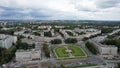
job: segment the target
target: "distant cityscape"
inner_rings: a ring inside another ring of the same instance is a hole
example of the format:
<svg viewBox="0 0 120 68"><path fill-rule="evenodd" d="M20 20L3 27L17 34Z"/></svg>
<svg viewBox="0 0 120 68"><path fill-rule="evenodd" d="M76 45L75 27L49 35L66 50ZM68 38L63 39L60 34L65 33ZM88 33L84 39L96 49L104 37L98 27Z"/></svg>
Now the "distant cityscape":
<svg viewBox="0 0 120 68"><path fill-rule="evenodd" d="M120 21L96 21L70 20L35 20L31 21L31 20L26 21L22 20L23 21L13 20L1 20L0 23L0 68L119 68L120 66Z"/></svg>

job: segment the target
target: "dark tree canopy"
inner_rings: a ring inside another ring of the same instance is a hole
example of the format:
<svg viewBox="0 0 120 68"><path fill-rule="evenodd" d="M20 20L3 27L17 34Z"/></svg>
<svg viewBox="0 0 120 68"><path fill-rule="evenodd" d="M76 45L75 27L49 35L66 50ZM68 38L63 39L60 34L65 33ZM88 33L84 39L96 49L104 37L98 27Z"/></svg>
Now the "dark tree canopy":
<svg viewBox="0 0 120 68"><path fill-rule="evenodd" d="M89 43L91 42L87 42L85 43L86 47L90 50L88 51L91 51L91 53L95 54L95 55L99 53L97 49L94 45L95 44Z"/></svg>
<svg viewBox="0 0 120 68"><path fill-rule="evenodd" d="M65 43L77 43L77 39L75 38L67 38L66 40L65 38Z"/></svg>
<svg viewBox="0 0 120 68"><path fill-rule="evenodd" d="M47 44L43 44L43 50L45 54L45 56L49 58L50 56L50 52Z"/></svg>
<svg viewBox="0 0 120 68"><path fill-rule="evenodd" d="M61 39L53 39L55 40L51 40L51 44L61 44L62 43Z"/></svg>
<svg viewBox="0 0 120 68"><path fill-rule="evenodd" d="M52 37L52 35L50 31L48 32L44 32L44 36L48 37Z"/></svg>

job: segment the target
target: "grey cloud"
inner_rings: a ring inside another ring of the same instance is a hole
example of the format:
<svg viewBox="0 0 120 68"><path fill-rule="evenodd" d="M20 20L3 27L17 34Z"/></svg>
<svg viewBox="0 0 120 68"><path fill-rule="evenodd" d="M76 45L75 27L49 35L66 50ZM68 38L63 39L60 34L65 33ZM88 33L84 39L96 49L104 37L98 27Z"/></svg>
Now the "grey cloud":
<svg viewBox="0 0 120 68"><path fill-rule="evenodd" d="M69 20L76 19L99 19L103 20L106 19L107 20L111 19L116 20L116 19L120 20L120 13L119 15L120 8L119 10L120 6L120 0L65 0L65 1L64 5L65 3L65 5L64 7L62 3L57 2L57 0L47 0L46 1L42 0L37 0L38 2L38 3L33 1L35 0L11 0L14 2L9 1L11 2L4 0L0 0L0 19L9 18L13 17L11 18L15 19L13 18L22 19L28 18L47 19L71 19ZM2 1L6 1L7 3L2 2ZM59 1L64 1L64 0L58 0ZM67 1L69 2L66 3L66 1ZM16 5L15 3L17 1ZM51 5L52 2L52 7ZM109 8L112 7L114 8ZM104 9L107 8L109 9ZM66 9L65 11L63 10ZM117 4L117 8L116 6ZM68 7L70 8L67 8Z"/></svg>
<svg viewBox="0 0 120 68"><path fill-rule="evenodd" d="M82 7L79 6L75 6L75 7L78 11L89 12L97 12L97 9L96 9L85 7L80 6Z"/></svg>
<svg viewBox="0 0 120 68"><path fill-rule="evenodd" d="M119 5L120 1L120 0L97 0L96 3L96 5L100 8L109 8L117 6L118 3Z"/></svg>
<svg viewBox="0 0 120 68"><path fill-rule="evenodd" d="M75 8L79 11L88 12L97 12L97 10L96 9L92 9L84 7L77 7Z"/></svg>
<svg viewBox="0 0 120 68"><path fill-rule="evenodd" d="M0 18L3 18L1 17L6 18L21 18L28 17L39 18L44 19L42 18L47 18L51 16L50 14L44 13L44 11L48 11L49 10L39 9L31 9L31 11L27 13L22 12L25 11L27 11L27 9L22 9L14 8L2 7L0 6L1 9L5 10L4 13L0 14Z"/></svg>

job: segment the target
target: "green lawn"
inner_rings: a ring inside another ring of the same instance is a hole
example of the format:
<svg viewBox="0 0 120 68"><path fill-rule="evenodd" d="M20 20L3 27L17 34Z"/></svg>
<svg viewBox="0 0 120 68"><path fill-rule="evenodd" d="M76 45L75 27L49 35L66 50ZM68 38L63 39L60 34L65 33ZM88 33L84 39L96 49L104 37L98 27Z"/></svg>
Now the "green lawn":
<svg viewBox="0 0 120 68"><path fill-rule="evenodd" d="M57 47L56 46L55 51L59 58L60 57L69 57L69 53L65 52L66 48L64 47Z"/></svg>
<svg viewBox="0 0 120 68"><path fill-rule="evenodd" d="M87 57L87 55L82 48L83 47L77 46L68 45L68 46L56 46L54 50L55 56L57 59L63 59L68 58L72 58L81 57L79 58L83 57ZM66 47L73 52L71 52L71 53L73 57L71 57L69 52L66 52L67 48L66 50Z"/></svg>
<svg viewBox="0 0 120 68"><path fill-rule="evenodd" d="M71 51L72 49L72 54L75 56L85 56L86 55L82 48L79 46L70 46L68 47Z"/></svg>

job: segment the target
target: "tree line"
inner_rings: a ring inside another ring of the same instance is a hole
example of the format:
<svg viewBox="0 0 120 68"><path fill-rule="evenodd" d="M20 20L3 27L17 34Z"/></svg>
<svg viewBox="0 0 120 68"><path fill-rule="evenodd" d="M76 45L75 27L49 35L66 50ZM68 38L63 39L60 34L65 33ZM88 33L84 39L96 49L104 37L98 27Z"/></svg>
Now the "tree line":
<svg viewBox="0 0 120 68"><path fill-rule="evenodd" d="M49 58L50 57L50 53L49 48L47 44L43 44L43 50L45 54L45 56Z"/></svg>
<svg viewBox="0 0 120 68"><path fill-rule="evenodd" d="M44 32L44 36L48 37L52 37L52 34L49 30L48 32Z"/></svg>
<svg viewBox="0 0 120 68"><path fill-rule="evenodd" d="M94 54L97 55L99 53L97 49L94 45L95 44L89 43L91 42L86 42L85 44L89 51L90 51Z"/></svg>
<svg viewBox="0 0 120 68"><path fill-rule="evenodd" d="M114 46L118 47L118 53L120 50L120 39L108 39L100 43L107 45L116 45Z"/></svg>

